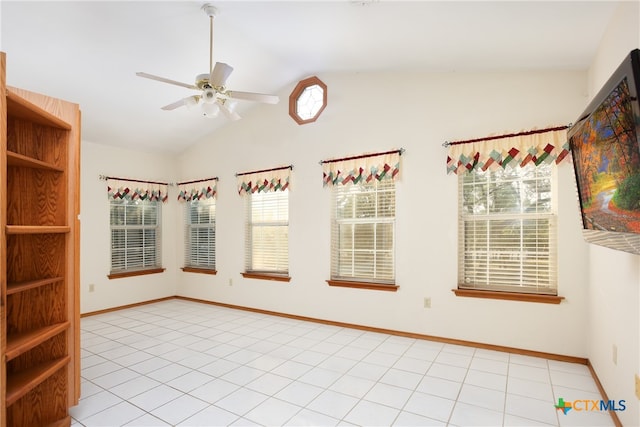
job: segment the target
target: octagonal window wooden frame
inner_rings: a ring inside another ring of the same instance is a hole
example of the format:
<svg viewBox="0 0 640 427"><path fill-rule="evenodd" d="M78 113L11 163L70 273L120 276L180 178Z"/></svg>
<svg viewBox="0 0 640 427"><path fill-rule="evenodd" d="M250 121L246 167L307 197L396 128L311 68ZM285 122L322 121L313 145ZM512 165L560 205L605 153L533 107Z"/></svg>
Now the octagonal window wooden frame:
<svg viewBox="0 0 640 427"><path fill-rule="evenodd" d="M299 81L291 93L289 99L289 114L293 120L297 122L300 125L315 122L327 105L327 87L325 83L320 80L317 76L313 76ZM305 89L306 89L315 85L319 85L323 92L323 99L321 108L317 111L315 115L308 119L304 119L299 116L297 112L297 103L299 98Z"/></svg>

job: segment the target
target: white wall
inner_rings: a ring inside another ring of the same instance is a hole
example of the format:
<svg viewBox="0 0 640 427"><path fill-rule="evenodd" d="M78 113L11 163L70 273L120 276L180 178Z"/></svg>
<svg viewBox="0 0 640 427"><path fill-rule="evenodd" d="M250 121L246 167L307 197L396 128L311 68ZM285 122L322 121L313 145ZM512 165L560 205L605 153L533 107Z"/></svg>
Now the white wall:
<svg viewBox="0 0 640 427"><path fill-rule="evenodd" d="M575 186L570 165L559 167L559 290L566 300L558 306L518 302L457 298L451 291L456 285L456 176L445 176L443 141L461 139L572 122L630 49L640 46L638 1L623 4L609 26L589 72L550 72L491 74L331 74L318 76L329 85L329 105L316 124L298 126L287 115L287 99L292 86L280 94L283 101L278 106L261 106L178 157L119 149L83 141L82 157L81 309L83 313L177 294L197 298L345 322L589 358L610 398L627 400L627 410L618 414L624 425L640 425L640 409L633 393L633 375L640 371L640 257L585 244L581 236ZM405 147L402 177L397 186L397 293L331 288L324 282L329 276L329 190L322 188L319 160L332 157ZM182 210L173 197L163 208L163 261L166 273L108 281L109 261L108 205L104 181L98 181L98 174L167 181L194 179L219 175L217 238L218 276L181 273ZM233 173L294 163L290 211L290 284L243 279L243 203L236 191ZM422 308L423 297L432 297L433 309ZM618 346L618 364L612 363L612 345ZM88 284L95 284L95 292L88 293Z"/></svg>
<svg viewBox="0 0 640 427"><path fill-rule="evenodd" d="M280 94L283 102L276 106L260 106L213 137L205 139L179 157L178 179L185 180L219 175L217 210L217 277L178 272L179 295L281 312L370 326L583 357L587 356L586 341L586 245L581 236L577 201L571 165L559 167L559 288L566 301L559 305L455 297L451 290L457 285L457 177L445 174L446 151L441 145L444 141L570 123L586 104L586 72L523 72L487 74L405 74L367 73L318 75L328 86L328 106L316 123L299 127L287 114L287 98L295 83ZM397 185L397 293L328 287L330 251L330 190L322 188L319 160L402 147L408 151L402 156L402 176ZM294 164L290 202L290 283L244 279L239 274L243 269L243 201L236 191L234 173L289 164ZM432 297L432 309L423 308L423 297Z"/></svg>
<svg viewBox="0 0 640 427"><path fill-rule="evenodd" d="M610 399L626 399L627 409L617 414L625 426L640 425L640 406L634 394L634 374L640 373L640 256L612 250L594 245L589 245L589 259L588 356ZM589 72L589 100L595 95L613 72L631 50L640 47L640 2L627 2L620 6L608 27ZM613 345L617 346L617 365L613 361Z"/></svg>
<svg viewBox="0 0 640 427"><path fill-rule="evenodd" d="M173 182L175 165L173 156L146 152L140 152L82 141L81 154L81 257L80 261L81 313L85 313L175 295L176 291L176 262L175 245L177 228L176 223L177 203L164 203L162 210L162 250L164 273L109 280L107 276L110 269L110 243L109 204L107 193L106 181L99 179L99 175L104 175L136 179L169 182ZM95 292L89 292L89 284L95 285ZM170 196L175 194L175 188L169 190Z"/></svg>

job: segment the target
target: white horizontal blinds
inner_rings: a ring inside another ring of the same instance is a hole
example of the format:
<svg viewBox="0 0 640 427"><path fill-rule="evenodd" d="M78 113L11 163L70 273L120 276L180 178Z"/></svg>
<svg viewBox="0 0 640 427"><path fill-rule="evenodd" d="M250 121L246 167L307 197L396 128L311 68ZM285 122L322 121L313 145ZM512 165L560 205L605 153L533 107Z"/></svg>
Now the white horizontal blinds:
<svg viewBox="0 0 640 427"><path fill-rule="evenodd" d="M178 191L177 201L185 202L185 234L184 263L185 267L215 270L216 266L215 251L216 196L218 177L177 183Z"/></svg>
<svg viewBox="0 0 640 427"><path fill-rule="evenodd" d="M394 268L395 184L391 178L381 181L375 179L367 183L333 186L332 244L331 277L335 280L346 280L385 283L395 283Z"/></svg>
<svg viewBox="0 0 640 427"><path fill-rule="evenodd" d="M215 239L216 209L215 198L211 198L200 200L194 200L185 203L185 217L186 221L185 236L185 267L208 269L216 270L215 245Z"/></svg>
<svg viewBox="0 0 640 427"><path fill-rule="evenodd" d="M238 193L245 198L246 213L245 218L245 272L288 275L289 254L288 245L289 193L292 165L238 174Z"/></svg>
<svg viewBox="0 0 640 427"><path fill-rule="evenodd" d="M246 195L246 238L245 245L246 251L245 258L246 262L245 266L246 272L256 272L287 275L289 263L288 238L289 208L289 190L284 191L258 192Z"/></svg>
<svg viewBox="0 0 640 427"><path fill-rule="evenodd" d="M142 200L111 199L110 204L111 248L111 269L112 273L160 267L161 263L160 250L160 220L161 202Z"/></svg>
<svg viewBox="0 0 640 427"><path fill-rule="evenodd" d="M554 197L553 168L548 164L483 171L476 169L469 173L459 174L459 287L469 289L486 289L503 291L557 294L556 241L556 219Z"/></svg>
<svg viewBox="0 0 640 427"><path fill-rule="evenodd" d="M400 156L403 150L393 150L387 152L357 155L343 158L322 161L323 173L323 185L332 187L333 200L331 238L331 280L359 281L386 284L395 284L395 181L400 175Z"/></svg>

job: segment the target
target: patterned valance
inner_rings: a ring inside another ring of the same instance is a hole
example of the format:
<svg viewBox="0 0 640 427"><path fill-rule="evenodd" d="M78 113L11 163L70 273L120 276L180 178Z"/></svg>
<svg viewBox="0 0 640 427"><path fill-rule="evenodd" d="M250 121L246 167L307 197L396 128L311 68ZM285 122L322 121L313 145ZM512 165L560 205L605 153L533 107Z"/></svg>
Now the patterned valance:
<svg viewBox="0 0 640 427"><path fill-rule="evenodd" d="M178 191L178 195L177 197L178 201L187 202L204 199L215 198L217 193L217 186L218 178L210 178L201 180L177 183Z"/></svg>
<svg viewBox="0 0 640 427"><path fill-rule="evenodd" d="M537 130L502 136L483 138L476 140L448 143L447 173L460 173L466 171L513 167L522 167L529 164L554 163L558 164L569 156L570 150L566 134L567 126L556 128Z"/></svg>
<svg viewBox="0 0 640 427"><path fill-rule="evenodd" d="M331 160L325 160L321 162L323 169L323 186L332 186L365 183L375 180L395 179L399 177L400 167L400 157L403 150L394 150L388 152L362 155Z"/></svg>
<svg viewBox="0 0 640 427"><path fill-rule="evenodd" d="M236 174L238 182L238 191L240 195L264 192L281 191L289 189L292 166L287 166L270 169L248 172Z"/></svg>
<svg viewBox="0 0 640 427"><path fill-rule="evenodd" d="M160 201L164 203L168 200L167 189L169 188L167 183L147 181L128 180L119 178L114 178L106 177L109 198L118 199L122 199L132 201L139 200Z"/></svg>

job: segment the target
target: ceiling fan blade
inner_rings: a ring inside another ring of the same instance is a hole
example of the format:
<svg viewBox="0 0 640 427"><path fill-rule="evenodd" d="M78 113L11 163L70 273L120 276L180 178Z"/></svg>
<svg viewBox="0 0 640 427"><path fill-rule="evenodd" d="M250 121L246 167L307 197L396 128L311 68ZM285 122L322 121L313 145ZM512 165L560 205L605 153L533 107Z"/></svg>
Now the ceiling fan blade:
<svg viewBox="0 0 640 427"><path fill-rule="evenodd" d="M221 110L223 114L227 117L227 119L234 121L239 120L241 117L237 112L233 111L231 111L228 107L221 103L219 103L220 110Z"/></svg>
<svg viewBox="0 0 640 427"><path fill-rule="evenodd" d="M175 102L161 107L162 110L173 110L177 108L181 107L185 105L184 100L185 99L181 99L181 100Z"/></svg>
<svg viewBox="0 0 640 427"><path fill-rule="evenodd" d="M173 110L182 106L187 106L185 107L190 108L198 104L199 99L200 97L196 95L194 96L187 97L173 103L167 105L161 108L163 110Z"/></svg>
<svg viewBox="0 0 640 427"><path fill-rule="evenodd" d="M225 94L230 98L244 100L253 101L271 104L277 104L279 101L279 97L276 95L270 95L251 92L233 91L227 91Z"/></svg>
<svg viewBox="0 0 640 427"><path fill-rule="evenodd" d="M214 87L223 87L231 73L232 73L234 69L226 63L216 62L215 66L211 71L209 79L210 85Z"/></svg>
<svg viewBox="0 0 640 427"><path fill-rule="evenodd" d="M184 83L169 79L157 76L143 72L137 72L136 74L137 76L166 83L175 85L187 88L192 89L198 90L199 89L196 85Z"/></svg>

